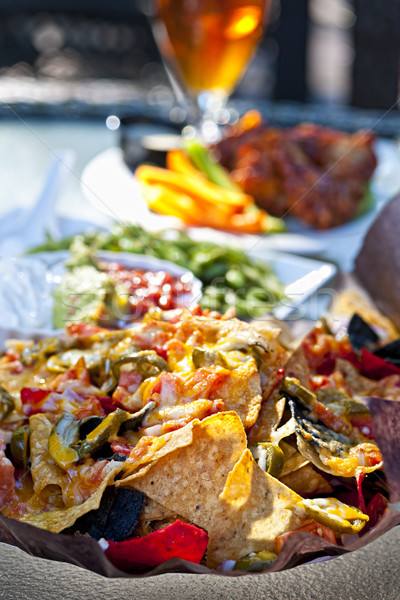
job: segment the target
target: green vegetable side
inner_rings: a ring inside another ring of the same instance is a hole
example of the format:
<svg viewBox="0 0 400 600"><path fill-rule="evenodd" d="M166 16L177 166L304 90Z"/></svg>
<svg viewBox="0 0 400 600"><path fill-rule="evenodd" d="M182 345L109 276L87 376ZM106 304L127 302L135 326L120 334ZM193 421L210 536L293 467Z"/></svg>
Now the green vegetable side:
<svg viewBox="0 0 400 600"><path fill-rule="evenodd" d="M229 247L224 247L209 241L194 241L185 232L176 230L151 233L136 225L127 226L116 225L108 232L97 231L56 241L49 234L44 245L33 248L30 253L48 251L67 250L78 244L85 246L91 251L104 250L115 252L131 252L135 254L143 254L170 261L190 270L203 284L203 296L200 303L203 308L223 312L234 306L238 317L250 319L259 317L272 309L284 296L284 288L273 270L264 262L250 258L242 250ZM97 289L97 283L91 282L89 289ZM91 298L92 302L101 301L92 294Z"/></svg>

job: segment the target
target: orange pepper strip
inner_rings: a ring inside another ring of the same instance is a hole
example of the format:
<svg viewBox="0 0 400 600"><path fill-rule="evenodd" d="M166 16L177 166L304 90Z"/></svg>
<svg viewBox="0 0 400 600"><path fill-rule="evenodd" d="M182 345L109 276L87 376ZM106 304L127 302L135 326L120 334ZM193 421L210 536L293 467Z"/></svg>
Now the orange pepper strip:
<svg viewBox="0 0 400 600"><path fill-rule="evenodd" d="M164 184L142 184L142 190L143 196L147 202L150 209L160 214L177 217L189 225L196 225L241 233L255 234L265 231L268 220L268 215L263 211L256 211L249 213L231 215L219 207L214 205L207 205L198 200L178 190Z"/></svg>
<svg viewBox="0 0 400 600"><path fill-rule="evenodd" d="M229 223L226 228L240 233L255 234L268 231L268 214L262 210L256 210L246 213L233 215Z"/></svg>
<svg viewBox="0 0 400 600"><path fill-rule="evenodd" d="M312 520L311 522L299 528L289 532L282 534L275 539L276 548L278 553L279 554L285 542L296 533L305 532L318 536L331 543L336 545L336 538L335 533L332 529L318 523Z"/></svg>

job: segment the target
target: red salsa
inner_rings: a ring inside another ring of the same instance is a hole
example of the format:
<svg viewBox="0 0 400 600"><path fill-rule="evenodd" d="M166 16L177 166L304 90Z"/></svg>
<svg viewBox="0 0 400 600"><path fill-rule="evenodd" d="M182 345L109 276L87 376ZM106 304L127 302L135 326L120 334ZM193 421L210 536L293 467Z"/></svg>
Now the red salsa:
<svg viewBox="0 0 400 600"><path fill-rule="evenodd" d="M147 271L139 269L130 269L121 264L113 262L113 263L102 264L102 270L107 273L115 286L121 286L127 290L128 298L128 305L129 309L128 314L130 320L139 319L152 307L158 307L164 310L174 309L185 305L192 291L192 283L184 281L184 277L176 277L165 271Z"/></svg>

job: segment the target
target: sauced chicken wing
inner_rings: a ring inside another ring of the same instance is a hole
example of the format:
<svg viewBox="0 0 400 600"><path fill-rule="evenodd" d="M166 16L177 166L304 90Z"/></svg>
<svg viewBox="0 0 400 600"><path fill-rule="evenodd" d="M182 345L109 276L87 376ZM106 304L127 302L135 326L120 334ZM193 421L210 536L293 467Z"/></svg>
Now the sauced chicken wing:
<svg viewBox="0 0 400 600"><path fill-rule="evenodd" d="M214 149L221 163L231 172L231 176L246 193L253 195L258 205L274 216L283 217L290 214L309 226L319 229L326 229L346 223L355 217L368 188L368 182L376 166L376 159L373 149L374 134L362 131L351 134L339 132L318 125L306 123L287 129L280 129L257 123L253 127L243 128L236 126Z"/></svg>

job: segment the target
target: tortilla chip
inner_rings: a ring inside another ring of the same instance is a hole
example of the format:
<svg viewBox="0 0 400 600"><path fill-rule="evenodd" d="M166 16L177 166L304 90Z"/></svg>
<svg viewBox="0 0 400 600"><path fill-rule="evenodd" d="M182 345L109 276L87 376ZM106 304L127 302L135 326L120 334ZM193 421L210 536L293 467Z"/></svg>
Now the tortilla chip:
<svg viewBox="0 0 400 600"><path fill-rule="evenodd" d="M310 380L310 370L306 356L303 349L300 345L292 355L287 364L285 368L285 375L289 377L293 377L297 378L302 385L308 388Z"/></svg>
<svg viewBox="0 0 400 600"><path fill-rule="evenodd" d="M238 341L240 346L244 344L261 346L265 347L266 353L271 356L281 349L279 339L281 331L278 327L264 327L254 323L247 323L236 318L228 320L211 319L208 317L194 316L189 313L185 313L182 317L179 333L179 339L186 342L190 338L195 330L197 336L201 332L204 341L213 344L217 344L219 350L224 350L223 346Z"/></svg>
<svg viewBox="0 0 400 600"><path fill-rule="evenodd" d="M60 494L64 491L67 477L69 483L69 478L65 471L55 463L48 451L48 441L54 422L53 424L45 414L37 414L30 417L29 421L30 439L31 472L34 486L34 492L39 495L50 495L54 496Z"/></svg>
<svg viewBox="0 0 400 600"><path fill-rule="evenodd" d="M138 524L134 531L134 536L142 537L161 527L163 527L177 520L184 521L185 519L180 515L176 514L150 498L146 498L146 502L139 517Z"/></svg>
<svg viewBox="0 0 400 600"><path fill-rule="evenodd" d="M178 518L177 514L172 512L151 498L147 498L140 517L140 521L153 521L162 520L173 516Z"/></svg>
<svg viewBox="0 0 400 600"><path fill-rule="evenodd" d="M306 461L308 463L289 473L279 477L279 480L295 492L305 496L316 493L319 495L331 493L333 489L329 483L321 474L317 472L311 464Z"/></svg>
<svg viewBox="0 0 400 600"><path fill-rule="evenodd" d="M282 321L272 315L264 315L264 316L251 322L252 327L256 329L266 340L270 339L271 331L276 335L276 332L278 332L279 341L282 346L287 349L291 349L294 343L295 343L296 339L291 326L288 322Z"/></svg>
<svg viewBox="0 0 400 600"><path fill-rule="evenodd" d="M335 363L335 371L340 371L343 375L346 383L352 395L368 395L376 384L376 382L362 376L358 370L349 361L338 358Z"/></svg>
<svg viewBox="0 0 400 600"><path fill-rule="evenodd" d="M209 535L209 543L207 553L207 566L214 567L222 563L224 559L238 559L250 553L264 550L276 552L275 539L278 535L297 528L304 519L294 514L288 507L300 500L299 496L280 482L263 471L254 460L250 452L247 448L229 475L224 489L220 495L211 526L208 531Z"/></svg>
<svg viewBox="0 0 400 600"><path fill-rule="evenodd" d="M193 428L194 424L199 423L198 419L195 419L182 428L168 433L162 436L156 437L151 439L145 436L141 438L136 446L131 453L129 458L125 462L123 466L123 470L126 482L129 476L141 467L145 467L141 471L143 474L149 470L152 462L156 462L161 458L180 448L190 445L193 440Z"/></svg>
<svg viewBox="0 0 400 600"><path fill-rule="evenodd" d="M262 402L260 376L255 362L249 362L244 363L230 372L229 376L223 383L219 385L216 393L223 401L227 411L236 411L241 419L245 429L250 428L257 420L260 410Z"/></svg>
<svg viewBox="0 0 400 600"><path fill-rule="evenodd" d="M350 317L355 313L359 314L369 325L379 329L379 335L386 341L395 340L398 336L398 332L393 322L381 313L374 305L363 289L354 290L354 286L352 289L345 290L339 293L335 298L332 308L332 317L335 319L346 317Z"/></svg>
<svg viewBox="0 0 400 600"><path fill-rule="evenodd" d="M122 463L112 461L105 466L106 476L93 494L82 504L63 509L45 512L40 513L23 517L20 520L40 528L48 530L57 533L73 525L77 519L90 511L98 509L105 489L107 485L111 484L114 478L121 470Z"/></svg>
<svg viewBox="0 0 400 600"><path fill-rule="evenodd" d="M295 471L308 464L309 464L309 460L302 456L295 447L286 442L281 439L279 445L282 450L284 454L284 465L279 479ZM287 487L291 487L290 485Z"/></svg>
<svg viewBox="0 0 400 600"><path fill-rule="evenodd" d="M228 321L214 320L208 318L188 316L182 319L183 324L180 329L180 338L183 342L182 333L190 322L189 333L194 327L197 335L200 331L204 339L195 341L199 346L203 343L213 344L218 351L227 352L233 349L251 347L258 349L260 363L260 371L263 376L263 385L262 394L264 399L268 397L275 385L276 372L286 364L288 357L288 353L281 343L281 327L268 326L260 322L247 323L234 318ZM228 409L239 410L235 407L229 406ZM245 428L250 428L250 424L245 423Z"/></svg>
<svg viewBox="0 0 400 600"><path fill-rule="evenodd" d="M214 414L200 422L193 422L193 440L190 445L179 448L151 463L148 472L138 472L125 479L120 480L117 485L123 486L127 485L144 492L148 496L173 512L177 513L190 522L207 530L210 526L215 509L218 503L218 497L224 487L227 476L241 456L247 445L246 437L241 420L234 411Z"/></svg>
<svg viewBox="0 0 400 600"><path fill-rule="evenodd" d="M274 392L268 400L263 403L257 420L253 426L247 434L249 445L253 445L259 442L263 442L270 441L271 433L276 430L282 418L285 407L286 401L278 392Z"/></svg>

